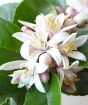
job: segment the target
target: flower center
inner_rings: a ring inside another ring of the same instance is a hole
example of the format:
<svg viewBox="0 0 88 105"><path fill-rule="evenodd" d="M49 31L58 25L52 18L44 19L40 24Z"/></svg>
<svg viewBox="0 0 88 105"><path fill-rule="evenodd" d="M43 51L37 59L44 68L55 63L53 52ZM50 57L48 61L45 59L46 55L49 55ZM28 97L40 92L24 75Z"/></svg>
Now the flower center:
<svg viewBox="0 0 88 105"><path fill-rule="evenodd" d="M64 83L67 85L74 84L74 83L79 81L79 80L76 75L73 75L70 77L65 76L64 79Z"/></svg>
<svg viewBox="0 0 88 105"><path fill-rule="evenodd" d="M66 43L63 48L63 49L65 53L69 53L73 51L73 50L77 50L76 44L72 42L68 42L70 43Z"/></svg>
<svg viewBox="0 0 88 105"><path fill-rule="evenodd" d="M48 16L48 27L53 30L57 30L61 27L60 26L57 20L55 20L55 18L50 16L49 18Z"/></svg>

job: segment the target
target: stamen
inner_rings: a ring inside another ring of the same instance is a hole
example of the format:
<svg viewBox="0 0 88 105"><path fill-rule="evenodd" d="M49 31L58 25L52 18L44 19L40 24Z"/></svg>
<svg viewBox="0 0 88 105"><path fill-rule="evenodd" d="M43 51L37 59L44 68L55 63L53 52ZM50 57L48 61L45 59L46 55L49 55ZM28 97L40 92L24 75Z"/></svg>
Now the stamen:
<svg viewBox="0 0 88 105"><path fill-rule="evenodd" d="M72 42L68 43L66 43L63 48L63 50L65 53L69 53L73 51L73 50L77 50L76 44Z"/></svg>

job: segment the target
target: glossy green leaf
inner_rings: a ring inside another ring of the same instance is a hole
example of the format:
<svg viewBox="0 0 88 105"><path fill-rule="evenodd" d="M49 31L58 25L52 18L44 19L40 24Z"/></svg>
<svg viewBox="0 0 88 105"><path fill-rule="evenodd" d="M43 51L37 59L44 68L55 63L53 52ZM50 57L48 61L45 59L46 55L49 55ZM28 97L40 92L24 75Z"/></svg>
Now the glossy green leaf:
<svg viewBox="0 0 88 105"><path fill-rule="evenodd" d="M0 7L0 18L2 18L11 22L13 21L14 17L15 11L18 5L18 3L7 3L9 4L5 4L1 6Z"/></svg>
<svg viewBox="0 0 88 105"><path fill-rule="evenodd" d="M22 105L24 101L26 91L25 88L21 89L19 89L18 90L17 85L12 85L11 82L11 77L7 76L13 73L11 72L13 71L0 71L0 103L1 103L6 100L7 97L11 97L15 99L17 103L17 105Z"/></svg>
<svg viewBox="0 0 88 105"><path fill-rule="evenodd" d="M60 6L65 12L66 6L66 1L64 0L46 0L48 1L54 5Z"/></svg>
<svg viewBox="0 0 88 105"><path fill-rule="evenodd" d="M82 62L79 64L85 68L88 68L88 40L85 44L78 49L79 51L86 55L87 61L86 62ZM78 37L79 36L84 35L88 35L88 25L87 25L82 28L77 28Z"/></svg>
<svg viewBox="0 0 88 105"><path fill-rule="evenodd" d="M77 84L77 86L76 84L77 89L76 93L73 95L88 95L88 70L86 69L82 71L78 73L77 72L78 77L80 80Z"/></svg>
<svg viewBox="0 0 88 105"><path fill-rule="evenodd" d="M61 105L61 90L60 83L56 75L52 74L50 84L49 82L49 87L47 92L45 94L41 93L38 91L37 90L35 87L33 87L27 92L25 100L24 105Z"/></svg>
<svg viewBox="0 0 88 105"><path fill-rule="evenodd" d="M9 22L2 19L0 19L0 64L2 64L6 62L14 60L21 59L19 52L21 44L21 42L14 38L12 36L13 33L20 31L20 29L15 25Z"/></svg>
<svg viewBox="0 0 88 105"><path fill-rule="evenodd" d="M41 13L47 14L48 13L52 13L50 12L55 13L54 5L53 7L50 3L49 4L47 0L23 0L23 1L18 7L15 14L14 21L15 24L20 25L18 22L18 20L22 20L27 21L34 22L36 16Z"/></svg>

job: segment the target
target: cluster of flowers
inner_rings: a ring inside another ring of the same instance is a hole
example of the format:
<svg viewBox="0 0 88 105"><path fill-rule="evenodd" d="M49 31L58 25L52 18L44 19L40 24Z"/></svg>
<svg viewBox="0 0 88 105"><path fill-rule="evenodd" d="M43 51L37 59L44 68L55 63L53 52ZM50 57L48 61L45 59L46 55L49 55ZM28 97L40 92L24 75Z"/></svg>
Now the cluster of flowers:
<svg viewBox="0 0 88 105"><path fill-rule="evenodd" d="M76 37L77 33L76 32L76 26L83 23L88 19L84 18L86 19L80 17L80 19L78 19L80 14L83 14L84 12L81 13L81 9L78 5L77 7L71 3L77 2L78 1L74 0L73 2L69 2L73 0L69 0L68 5L69 3L69 7L67 9L67 14L70 14L68 15L63 14L65 13L61 13L56 16L55 16L51 14L45 15L41 14L37 16L35 22L37 23L35 24L24 21L18 21L24 26L21 28L22 32L18 32L13 34L13 38L14 37L23 42L22 46L21 47L20 52L21 56L26 60L19 60L6 63L0 66L0 69L3 70L16 70L13 74L9 75L13 78L12 79L11 83L14 84L18 84L19 89L20 88L25 86L28 88L29 88L34 84L37 89L41 92L44 93L46 92L44 88L42 83L47 83L50 79L50 72L56 73L60 79L60 80L66 91L70 93L74 93L76 90L75 83L79 80L76 74L78 72L84 68L79 66L79 61L86 61L86 58L84 54L78 51L77 52L77 48L81 46L87 41L88 37L88 35L84 35L79 37ZM71 58L76 59L76 61L74 61L71 65L70 58ZM80 11L75 12L77 11L75 10L80 8ZM86 11L84 16L86 16L88 17ZM72 5L76 8L74 10L72 7ZM70 3L71 4L71 8L70 5ZM73 18L70 17L73 16Z"/></svg>

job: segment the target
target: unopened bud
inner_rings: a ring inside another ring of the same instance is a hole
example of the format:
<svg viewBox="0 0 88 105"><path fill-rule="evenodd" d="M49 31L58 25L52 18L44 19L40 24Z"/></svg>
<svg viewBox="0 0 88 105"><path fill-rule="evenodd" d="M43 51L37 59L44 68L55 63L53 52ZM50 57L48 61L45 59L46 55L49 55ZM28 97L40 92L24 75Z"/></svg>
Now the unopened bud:
<svg viewBox="0 0 88 105"><path fill-rule="evenodd" d="M40 76L41 81L44 83L48 83L48 82L50 78L49 72L44 72L46 73L41 73Z"/></svg>
<svg viewBox="0 0 88 105"><path fill-rule="evenodd" d="M80 26L84 25L86 21L87 23L88 19L88 8L87 8L74 17L74 21Z"/></svg>
<svg viewBox="0 0 88 105"><path fill-rule="evenodd" d="M53 59L48 53L46 53L42 54L39 58L39 63L45 64L51 66L49 67L54 67L55 65L55 63Z"/></svg>

